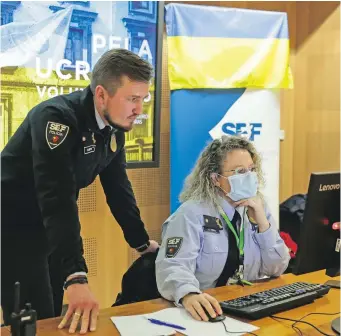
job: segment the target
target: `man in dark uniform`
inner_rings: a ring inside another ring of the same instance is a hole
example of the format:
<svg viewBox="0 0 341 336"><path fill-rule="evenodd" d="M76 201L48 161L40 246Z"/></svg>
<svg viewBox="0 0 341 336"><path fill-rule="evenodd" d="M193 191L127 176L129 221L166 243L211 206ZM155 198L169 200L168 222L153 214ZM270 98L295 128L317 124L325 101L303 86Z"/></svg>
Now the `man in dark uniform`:
<svg viewBox="0 0 341 336"><path fill-rule="evenodd" d="M149 94L149 85L152 74L152 66L131 52L120 48L106 52L93 68L91 85L82 91L55 97L39 104L32 109L1 153L2 226L1 231L2 248L1 303L6 325L13 310L14 284L18 280L21 285L21 308L25 302L30 302L38 315L38 319L48 318L60 314L64 286L69 305L69 309L59 327L64 327L67 321L73 319L69 332L73 332L81 319L81 334L95 329L98 312L98 303L89 289L86 276L87 268L84 258L77 204L79 190L91 184L99 174L110 210L121 227L128 244L142 254L155 251L158 247L157 242L151 241L144 227L126 171L126 162L124 146L125 140L124 133L132 129L136 117L141 114L144 100Z"/></svg>

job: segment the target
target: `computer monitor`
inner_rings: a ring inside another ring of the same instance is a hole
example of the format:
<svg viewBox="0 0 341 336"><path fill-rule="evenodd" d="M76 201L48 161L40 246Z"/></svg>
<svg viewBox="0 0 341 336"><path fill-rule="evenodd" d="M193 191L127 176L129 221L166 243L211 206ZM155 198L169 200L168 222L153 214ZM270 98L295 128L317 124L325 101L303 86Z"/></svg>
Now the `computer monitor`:
<svg viewBox="0 0 341 336"><path fill-rule="evenodd" d="M311 173L306 205L299 237L298 249L293 269L293 274L302 274L324 269L334 269L340 270L340 208L340 172L332 173Z"/></svg>

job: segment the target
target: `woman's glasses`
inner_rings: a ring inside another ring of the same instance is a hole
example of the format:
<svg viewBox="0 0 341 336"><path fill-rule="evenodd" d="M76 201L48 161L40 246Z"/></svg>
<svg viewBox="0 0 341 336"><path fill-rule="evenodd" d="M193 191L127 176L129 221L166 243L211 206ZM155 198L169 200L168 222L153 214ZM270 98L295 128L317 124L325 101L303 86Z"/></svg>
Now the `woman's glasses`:
<svg viewBox="0 0 341 336"><path fill-rule="evenodd" d="M251 167L247 168L241 167L239 167L233 170L225 171L225 173L229 172L233 172L234 175L239 175L244 174L248 172L254 172L256 171L256 167Z"/></svg>

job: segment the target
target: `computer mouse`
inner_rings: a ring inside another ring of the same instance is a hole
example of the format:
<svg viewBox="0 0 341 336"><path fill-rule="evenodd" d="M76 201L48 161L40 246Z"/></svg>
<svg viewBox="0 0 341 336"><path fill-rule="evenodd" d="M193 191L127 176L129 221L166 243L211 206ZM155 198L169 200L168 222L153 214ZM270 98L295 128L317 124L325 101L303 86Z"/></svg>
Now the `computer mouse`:
<svg viewBox="0 0 341 336"><path fill-rule="evenodd" d="M224 320L225 320L226 316L222 314L223 315L218 315L214 318L210 316L210 315L204 307L202 306L203 309L206 314L206 315L209 319L209 322L220 322Z"/></svg>

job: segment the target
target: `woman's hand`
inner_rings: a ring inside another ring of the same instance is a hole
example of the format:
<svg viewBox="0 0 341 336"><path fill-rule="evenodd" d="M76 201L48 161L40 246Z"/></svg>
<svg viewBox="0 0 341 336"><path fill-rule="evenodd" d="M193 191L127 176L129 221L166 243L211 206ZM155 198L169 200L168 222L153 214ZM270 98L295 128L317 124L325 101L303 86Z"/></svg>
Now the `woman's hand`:
<svg viewBox="0 0 341 336"><path fill-rule="evenodd" d="M259 232L263 232L267 230L270 226L265 214L263 202L261 198L259 197L254 197L249 199L241 200L235 203L236 206L243 206L248 208L247 212L250 220L258 225Z"/></svg>
<svg viewBox="0 0 341 336"><path fill-rule="evenodd" d="M222 310L217 300L213 297L208 294L205 293L201 294L188 294L182 299L182 304L187 311L191 314L193 318L199 321L203 320L204 321L208 321L209 319L202 307L206 307L205 308L211 317L215 317L222 314Z"/></svg>

